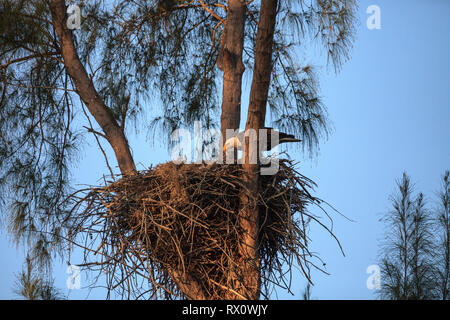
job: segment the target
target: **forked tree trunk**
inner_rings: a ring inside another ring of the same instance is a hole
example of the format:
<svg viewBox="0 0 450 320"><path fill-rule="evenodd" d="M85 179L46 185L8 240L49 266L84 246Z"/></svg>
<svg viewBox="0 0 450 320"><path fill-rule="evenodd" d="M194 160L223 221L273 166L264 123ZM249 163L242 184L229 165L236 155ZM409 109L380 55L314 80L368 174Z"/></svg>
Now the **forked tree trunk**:
<svg viewBox="0 0 450 320"><path fill-rule="evenodd" d="M242 234L241 245L239 249L243 259L242 263L244 267L244 276L242 280L242 289L245 289L245 295L251 299L258 299L260 294L260 287L261 283L260 274L260 259L258 254L259 242L258 244L259 228L259 211L257 205L257 195L259 191L259 164L251 164L249 159L259 159L258 147L254 148L249 148L249 142L247 138L245 144L244 157L245 161L243 167L246 173L244 180L247 190L241 195L241 211L240 226L245 232ZM277 0L262 0L261 4L257 35L255 46L255 52L253 76L250 95L249 107L246 125L246 130L253 129L258 133L259 129L264 127L267 101L272 69L272 62L273 40L276 20L277 8Z"/></svg>
<svg viewBox="0 0 450 320"><path fill-rule="evenodd" d="M136 173L135 165L125 135L98 94L78 56L73 42L72 33L66 26L66 8L64 0L50 0L50 6L54 28L57 34L67 72L74 82L78 94L102 129L114 152L122 174L127 175ZM225 31L221 56L218 65L223 71L223 96L221 122L221 130L224 137L227 129L238 129L240 123L242 76L244 69L242 61L246 7L243 0L229 0L229 11L225 25ZM247 152L243 155L246 160L244 168L247 173L245 180L247 190L242 195L241 200L240 225L244 232L238 249L242 259L241 263L244 277L236 277L231 288L241 296L251 299L258 299L260 294L260 284L258 246L259 216L255 197L259 188L259 165L249 164L248 159L253 156ZM255 61L246 129L258 129L264 127L267 99L272 68L272 49L277 7L277 0L262 0L255 49ZM167 270L186 297L192 299L208 299L200 285L188 275L184 274L178 270ZM239 296L230 294L227 298L239 298Z"/></svg>

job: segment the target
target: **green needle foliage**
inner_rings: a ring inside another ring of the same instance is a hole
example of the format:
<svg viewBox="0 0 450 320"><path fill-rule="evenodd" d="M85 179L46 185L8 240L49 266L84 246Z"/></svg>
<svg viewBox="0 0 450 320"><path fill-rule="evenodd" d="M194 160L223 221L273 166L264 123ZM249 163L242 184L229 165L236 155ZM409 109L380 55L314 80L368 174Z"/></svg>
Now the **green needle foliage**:
<svg viewBox="0 0 450 320"><path fill-rule="evenodd" d="M45 1L2 1L0 5L0 169L0 209L3 213L10 212L10 226L17 240L31 240L32 250L36 257L40 257L40 264L48 264L50 242L57 248L60 224L58 220L64 213L65 209L57 206L70 190L69 167L76 154L78 134L72 126L75 110L69 90L73 89L58 56L59 51L52 29L48 9Z"/></svg>
<svg viewBox="0 0 450 320"><path fill-rule="evenodd" d="M449 237L450 231L449 218L449 172L447 171L443 178L438 207L435 211L428 209L422 193L415 195L413 186L409 177L405 172L401 180L397 182L398 192L391 196L393 210L387 214L383 219L387 228L386 237L380 249L381 283L381 288L378 293L381 299L398 300L413 300L448 299L449 282L449 257L450 247Z"/></svg>
<svg viewBox="0 0 450 320"><path fill-rule="evenodd" d="M429 256L432 251L432 237L430 225L431 217L424 207L423 194L414 195L413 186L409 177L404 173L401 180L397 182L398 193L391 196L393 210L387 214L384 220L388 230L383 248L381 261L382 281L382 287L380 291L381 298L405 300L412 299L430 299L432 295L432 288L434 284L432 280L433 269Z"/></svg>
<svg viewBox="0 0 450 320"><path fill-rule="evenodd" d="M46 279L45 275L39 272L36 267L29 255L27 255L26 260L25 268L21 273L17 275L17 277L14 289L15 293L23 298L27 300L61 300L66 298L62 294L54 285L52 279Z"/></svg>

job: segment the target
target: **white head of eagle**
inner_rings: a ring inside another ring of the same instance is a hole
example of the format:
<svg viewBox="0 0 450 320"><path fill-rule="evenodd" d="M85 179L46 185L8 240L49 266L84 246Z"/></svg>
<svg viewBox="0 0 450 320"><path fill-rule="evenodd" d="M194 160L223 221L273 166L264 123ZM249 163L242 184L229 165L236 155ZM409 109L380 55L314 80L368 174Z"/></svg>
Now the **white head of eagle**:
<svg viewBox="0 0 450 320"><path fill-rule="evenodd" d="M291 142L301 142L301 140L297 138L293 135L281 132L269 127L264 128L267 133L267 139L266 150L261 151L269 151L276 146L282 143ZM223 147L223 152L233 148L237 150L242 150L243 148L245 136L245 132L240 132L232 137L227 139ZM278 139L275 139L275 141L272 141L272 136L276 136L278 132Z"/></svg>

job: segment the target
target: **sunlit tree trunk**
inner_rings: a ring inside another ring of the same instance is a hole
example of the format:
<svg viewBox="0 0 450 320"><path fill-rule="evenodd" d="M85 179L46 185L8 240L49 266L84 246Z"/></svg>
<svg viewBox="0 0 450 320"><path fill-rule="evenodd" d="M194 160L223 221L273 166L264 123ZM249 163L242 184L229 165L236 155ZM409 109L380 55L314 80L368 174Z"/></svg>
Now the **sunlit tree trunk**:
<svg viewBox="0 0 450 320"><path fill-rule="evenodd" d="M226 129L238 129L240 124L242 76L244 71L244 66L242 61L242 57L244 40L244 28L246 12L246 6L242 0L229 0L228 5L229 12L224 25L224 29L221 52L218 62L218 66L223 72L223 93L222 97L221 130L223 137L226 137Z"/></svg>
<svg viewBox="0 0 450 320"><path fill-rule="evenodd" d="M228 0L228 13L224 25L223 36L221 42L221 50L219 56L217 65L223 72L223 82L221 116L221 132L224 143L227 137L227 129L238 130L240 125L242 84L242 76L244 71L244 67L242 59L244 42L244 35L246 12L246 6L243 0ZM238 299L241 297L236 294L240 290L236 287L239 286L239 268L234 268L230 265L229 276L229 281L226 285L229 290L225 294L225 299ZM225 153L223 160L229 163L232 161L236 162L237 158L236 150L233 155L233 159L227 159ZM232 156L229 152L227 156Z"/></svg>
<svg viewBox="0 0 450 320"><path fill-rule="evenodd" d="M245 144L244 161L243 167L246 173L244 181L247 190L242 194L241 201L241 213L240 224L244 232L241 240L240 253L243 259L244 278L242 280L242 287L245 288L245 295L249 298L254 299L258 299L260 294L260 285L261 281L259 273L260 263L258 252L259 212L257 205L257 200L256 196L259 190L259 165L250 163L249 159L254 159L254 153L259 156L257 148L249 148L249 142L247 137ZM246 126L246 130L251 129L258 130L264 127L266 111L266 107L272 69L272 62L273 40L275 27L277 8L277 0L262 0L257 35L255 46L255 54L253 76L250 95L249 107Z"/></svg>

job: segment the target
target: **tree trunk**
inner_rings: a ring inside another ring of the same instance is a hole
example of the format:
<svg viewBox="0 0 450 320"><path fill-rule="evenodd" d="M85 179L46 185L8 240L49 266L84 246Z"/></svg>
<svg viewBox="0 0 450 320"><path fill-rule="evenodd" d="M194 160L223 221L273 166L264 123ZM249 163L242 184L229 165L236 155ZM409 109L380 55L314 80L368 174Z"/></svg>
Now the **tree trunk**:
<svg viewBox="0 0 450 320"><path fill-rule="evenodd" d="M228 5L229 11L224 26L224 34L221 42L222 46L217 65L223 72L223 90L222 97L221 130L222 136L225 142L227 129L238 129L240 124L241 103L242 77L244 70L244 66L242 61L242 57L244 40L244 29L246 13L246 6L243 0L229 0Z"/></svg>
<svg viewBox="0 0 450 320"><path fill-rule="evenodd" d="M226 20L224 24L224 32L222 37L219 57L217 63L218 67L223 71L223 81L221 117L221 135L224 143L227 138L227 129L239 130L241 114L242 76L245 69L242 60L244 41L244 31L246 15L246 3L242 0L228 0L228 12ZM230 265L229 283L226 284L231 290L225 293L224 299L240 299L241 297L234 292L239 292L240 281L239 270ZM233 151L233 159L227 159L227 154L229 158L231 153L223 153L223 163L237 162L237 151Z"/></svg>
<svg viewBox="0 0 450 320"><path fill-rule="evenodd" d="M255 57L252 83L251 88L248 114L247 118L246 129L256 129L263 128L265 124L266 108L271 77L272 65L273 40L276 20L277 8L277 0L262 0L255 48Z"/></svg>
<svg viewBox="0 0 450 320"><path fill-rule="evenodd" d="M168 273L173 280L177 285L179 290L183 293L186 299L191 300L206 300L207 298L205 295L203 290L197 281L196 281L189 275L185 273L181 270L177 270L174 268L168 270Z"/></svg>
<svg viewBox="0 0 450 320"><path fill-rule="evenodd" d="M86 105L88 109L102 129L115 154L120 170L123 175L130 175L136 172L135 166L126 137L107 107L99 96L93 84L80 60L73 42L72 33L67 27L66 23L67 22L65 0L51 0L50 7L54 28L57 34L66 71L74 82L77 92L82 100Z"/></svg>
<svg viewBox="0 0 450 320"><path fill-rule="evenodd" d="M240 225L244 232L242 236L240 248L239 248L244 268L244 276L242 280L242 287L245 291L244 294L251 299L258 299L260 294L260 287L261 281L259 272L260 268L260 263L258 251L259 247L258 239L259 233L259 212L257 204L257 197L259 190L259 164L250 164L249 159L254 159L255 151L259 163L259 155L258 148L249 148L249 142L247 138L245 142L244 159L245 159L243 167L246 173L244 180L247 190L242 194L241 201L241 210ZM277 0L262 0L261 5L257 36L255 46L255 54L253 76L250 94L250 100L246 126L246 130L251 129L255 129L258 135L258 130L264 127L267 101L272 69L272 62L273 40L276 20L277 8Z"/></svg>

